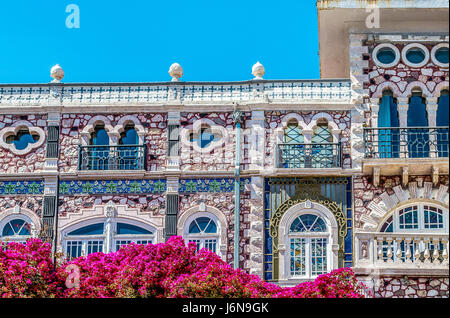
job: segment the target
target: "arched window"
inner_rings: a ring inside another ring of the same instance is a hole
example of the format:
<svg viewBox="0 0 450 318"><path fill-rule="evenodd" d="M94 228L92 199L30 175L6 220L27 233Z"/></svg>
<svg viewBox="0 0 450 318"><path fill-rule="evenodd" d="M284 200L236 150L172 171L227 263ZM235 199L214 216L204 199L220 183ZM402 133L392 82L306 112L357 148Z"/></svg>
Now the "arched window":
<svg viewBox="0 0 450 318"><path fill-rule="evenodd" d="M415 91L410 98L407 116L408 136L408 156L411 158L418 158L429 157L429 133L428 129L420 128L418 127L428 127L428 118L426 108L425 100L422 95L422 92L418 91Z"/></svg>
<svg viewBox="0 0 450 318"><path fill-rule="evenodd" d="M283 139L283 143L280 147L280 166L284 168L305 168L305 148L304 139L301 128L298 126L297 122L290 122L284 130Z"/></svg>
<svg viewBox="0 0 450 318"><path fill-rule="evenodd" d="M2 221L3 225L0 229L1 232L0 241L8 241L6 242L13 241L19 243L25 243L27 239L31 237L31 224L27 220L20 218L15 218L13 219L8 219L3 222Z"/></svg>
<svg viewBox="0 0 450 318"><path fill-rule="evenodd" d="M382 232L408 232L412 231L417 232L444 231L448 229L448 225L446 220L448 212L447 212L441 208L431 204L421 203L411 205L397 210L385 221L380 230Z"/></svg>
<svg viewBox="0 0 450 318"><path fill-rule="evenodd" d="M91 135L89 152L90 152L88 156L89 160L89 164L92 170L108 170L109 166L109 137L104 125L105 124L97 124L94 129Z"/></svg>
<svg viewBox="0 0 450 318"><path fill-rule="evenodd" d="M314 168L330 168L337 165L337 155L333 154L333 138L330 130L326 122L321 122L323 123L318 123L314 131L312 139L312 155L311 166Z"/></svg>
<svg viewBox="0 0 450 318"><path fill-rule="evenodd" d="M448 234L448 211L436 205L429 203L415 203L395 210L383 224L380 228L380 232L389 233L399 233L399 237L393 235L391 240L384 239L378 242L378 258L384 261L391 260L395 261L412 262L418 261L422 262L426 259L432 257L437 262L442 261L443 252L446 248L445 238L442 238L442 234ZM419 233L428 233L424 240Z"/></svg>
<svg viewBox="0 0 450 318"><path fill-rule="evenodd" d="M436 125L441 128L437 129L437 147L439 157L449 157L449 127L449 90L442 90L438 102L438 106L436 118ZM443 129L442 127L447 127Z"/></svg>
<svg viewBox="0 0 450 318"><path fill-rule="evenodd" d="M135 170L140 169L143 165L144 156L140 156L141 149L142 148L138 147L139 142L139 138L135 128L134 123L125 125L124 130L121 134L121 138L119 139L118 158L118 170ZM129 144L131 146L125 146Z"/></svg>
<svg viewBox="0 0 450 318"><path fill-rule="evenodd" d="M398 158L400 150L399 145L400 135L398 129L390 129L393 128L399 127L399 119L396 100L393 95L392 91L388 90L385 90L381 99L380 100L380 105L378 117L378 150L380 158Z"/></svg>
<svg viewBox="0 0 450 318"><path fill-rule="evenodd" d="M199 216L191 221L188 228L187 235L187 241L196 243L197 247L197 251L203 248L205 248L217 254L217 247L219 238L217 225L213 218L206 216Z"/></svg>
<svg viewBox="0 0 450 318"><path fill-rule="evenodd" d="M307 214L303 214L294 219L289 228L287 245L289 250L288 256L289 258L290 278L311 278L329 271L329 230L323 219L317 214Z"/></svg>
<svg viewBox="0 0 450 318"><path fill-rule="evenodd" d="M153 243L154 237L154 231L144 224L134 224L138 222L124 221L118 221L106 226L105 222L98 222L85 225L70 230L64 234L64 240L63 244L65 253L69 259L87 255L92 253L101 252L107 253L119 250L121 246L133 243L138 244L148 244Z"/></svg>
<svg viewBox="0 0 450 318"><path fill-rule="evenodd" d="M5 142L8 144L14 144L14 147L18 150L22 150L26 148L30 143L36 143L39 139L39 135L37 134L31 134L27 128L23 128L18 131L16 135L11 135L7 136Z"/></svg>

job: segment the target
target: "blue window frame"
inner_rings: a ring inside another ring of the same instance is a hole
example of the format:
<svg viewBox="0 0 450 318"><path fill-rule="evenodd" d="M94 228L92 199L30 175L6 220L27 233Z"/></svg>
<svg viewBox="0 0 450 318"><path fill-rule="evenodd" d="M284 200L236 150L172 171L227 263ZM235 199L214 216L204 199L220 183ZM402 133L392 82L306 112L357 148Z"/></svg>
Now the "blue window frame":
<svg viewBox="0 0 450 318"><path fill-rule="evenodd" d="M399 127L399 119L396 101L393 96L393 91L387 90L383 92L383 95L380 101L380 106L378 120L378 127L380 128L387 127L387 129L378 129L378 137L379 147L378 149L380 158L398 158L400 151L400 140L398 130L393 130L389 128Z"/></svg>
<svg viewBox="0 0 450 318"><path fill-rule="evenodd" d="M138 226L126 223L117 223L117 234L120 235L136 235L143 234L141 235L153 234L152 232L148 230Z"/></svg>
<svg viewBox="0 0 450 318"><path fill-rule="evenodd" d="M411 129L408 129L408 156L411 158L420 158L429 157L429 134L428 129L415 128ZM428 119L425 102L421 92L415 92L411 95L407 116L407 123L408 127L428 127Z"/></svg>
<svg viewBox="0 0 450 318"><path fill-rule="evenodd" d="M19 219L15 219L10 221L3 227L2 233L2 237L15 236L29 236L31 235L30 228L30 224L25 221L26 220Z"/></svg>
<svg viewBox="0 0 450 318"><path fill-rule="evenodd" d="M118 153L119 156L118 161L118 168L121 170L139 170L139 160L140 148L136 147L139 143L139 138L133 123L125 126L124 131L121 133L121 137L119 141L119 145L130 145L130 147L120 147Z"/></svg>
<svg viewBox="0 0 450 318"><path fill-rule="evenodd" d="M97 125L91 137L91 145L97 146L90 149L91 153L89 156L91 170L108 170L109 152L109 138L108 134L103 125Z"/></svg>

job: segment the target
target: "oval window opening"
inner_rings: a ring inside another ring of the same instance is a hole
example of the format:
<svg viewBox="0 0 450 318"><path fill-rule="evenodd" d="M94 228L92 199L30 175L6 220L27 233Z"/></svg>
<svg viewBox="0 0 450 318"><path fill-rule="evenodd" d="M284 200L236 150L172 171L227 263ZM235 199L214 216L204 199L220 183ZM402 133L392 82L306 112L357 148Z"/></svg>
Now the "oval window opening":
<svg viewBox="0 0 450 318"><path fill-rule="evenodd" d="M442 47L436 51L435 56L436 60L443 64L448 64L449 62L449 48L445 47Z"/></svg>
<svg viewBox="0 0 450 318"><path fill-rule="evenodd" d="M393 63L396 57L396 55L394 51L392 49L388 48L383 48L382 50L381 48L377 54L377 58L379 61L380 62L384 64L389 64Z"/></svg>
<svg viewBox="0 0 450 318"><path fill-rule="evenodd" d="M425 57L425 53L421 49L417 48L413 48L409 50L408 50L406 54L406 57L409 62L414 64L418 64L424 61Z"/></svg>

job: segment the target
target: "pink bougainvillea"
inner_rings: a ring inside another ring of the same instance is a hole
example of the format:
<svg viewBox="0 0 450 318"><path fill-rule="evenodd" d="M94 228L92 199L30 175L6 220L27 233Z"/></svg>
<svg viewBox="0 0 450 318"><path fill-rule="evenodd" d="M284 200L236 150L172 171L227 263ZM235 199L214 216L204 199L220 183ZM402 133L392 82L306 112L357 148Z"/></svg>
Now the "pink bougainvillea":
<svg viewBox="0 0 450 318"><path fill-rule="evenodd" d="M185 247L184 240L180 237L172 237L167 243L142 245L131 244L123 247L117 252L107 254L97 253L67 261L63 260L53 264L50 245L36 239L28 240L26 244L11 243L2 245L0 251L0 297L76 297L80 298L147 297L195 298L200 297L258 298L262 297L283 298L358 298L365 297L365 286L357 281L350 268L342 268L320 276L315 281L302 283L294 287L282 288L277 285L262 281L258 276L251 275L240 269L235 270L215 254L204 249L196 253L194 242ZM71 279L71 268L77 268L77 284L67 284Z"/></svg>

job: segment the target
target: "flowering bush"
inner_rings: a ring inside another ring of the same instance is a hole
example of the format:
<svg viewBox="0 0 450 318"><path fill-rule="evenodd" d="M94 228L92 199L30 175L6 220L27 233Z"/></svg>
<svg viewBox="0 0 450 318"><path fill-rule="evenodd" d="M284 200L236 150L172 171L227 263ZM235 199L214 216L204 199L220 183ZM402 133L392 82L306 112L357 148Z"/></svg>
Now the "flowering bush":
<svg viewBox="0 0 450 318"><path fill-rule="evenodd" d="M307 298L312 297L364 297L365 286L357 282L352 271L346 267L318 277L314 282L306 282L291 288L282 288L276 285L262 281L258 276L251 275L240 269L235 270L214 253L204 250L197 252L194 242L185 247L182 237L172 237L167 243L142 245L131 244L114 253L96 253L68 261L64 260L56 264L52 262L50 245L36 239L30 240L25 244L10 243L1 247L0 254L0 297L178 297L231 297L235 298L264 297L286 298L291 297ZM67 284L73 277L72 268L79 270L77 284Z"/></svg>
<svg viewBox="0 0 450 318"><path fill-rule="evenodd" d="M2 243L0 246L0 297L54 297L63 288L64 284L57 279L51 255L51 245L36 239L29 239L25 245L19 243L11 242L8 244Z"/></svg>

